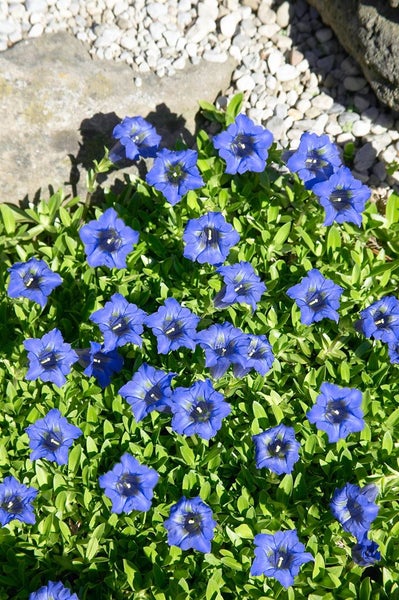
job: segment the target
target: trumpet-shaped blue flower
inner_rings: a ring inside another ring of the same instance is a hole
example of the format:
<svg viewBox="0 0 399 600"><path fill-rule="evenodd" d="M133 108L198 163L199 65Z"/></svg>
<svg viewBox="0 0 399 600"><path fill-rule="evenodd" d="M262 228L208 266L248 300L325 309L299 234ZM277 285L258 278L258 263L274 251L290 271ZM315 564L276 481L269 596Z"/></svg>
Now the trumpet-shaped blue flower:
<svg viewBox="0 0 399 600"><path fill-rule="evenodd" d="M238 243L240 236L232 226L228 223L220 212L210 212L197 219L188 220L183 236L183 240L185 244L183 256L190 260L213 265L220 265L225 261L232 247Z"/></svg>
<svg viewBox="0 0 399 600"><path fill-rule="evenodd" d="M331 511L333 515L341 524L344 530L353 535L360 542L367 533L372 523L378 514L379 507L373 502L378 494L378 489L374 484L367 485L362 488L354 484L346 483L343 488L335 490L330 505Z"/></svg>
<svg viewBox="0 0 399 600"><path fill-rule="evenodd" d="M118 217L118 215L113 208L109 208L96 220L91 221L80 229L79 236L84 244L88 263L91 267L106 266L110 268L126 268L126 256L132 251L134 245L138 242L139 236L138 232L125 225L124 221Z"/></svg>
<svg viewBox="0 0 399 600"><path fill-rule="evenodd" d="M256 274L251 264L243 261L230 266L221 266L216 271L222 275L224 282L224 286L214 299L214 303L217 308L224 308L235 303L245 303L250 305L254 312L257 307L257 303L266 289L265 285Z"/></svg>
<svg viewBox="0 0 399 600"><path fill-rule="evenodd" d="M214 530L216 523L213 518L212 511L209 506L202 501L200 497L189 499L182 497L176 504L171 507L169 518L164 521L164 526L168 532L168 544L180 547L183 551L191 548L208 554L211 550L211 541L214 536Z"/></svg>
<svg viewBox="0 0 399 600"><path fill-rule="evenodd" d="M231 174L250 172L261 172L265 170L268 151L273 141L273 136L271 132L261 126L255 125L252 120L243 114L239 114L233 123L229 125L227 129L214 137L213 140L214 147L218 150L219 154L226 162L226 173Z"/></svg>
<svg viewBox="0 0 399 600"><path fill-rule="evenodd" d="M388 352L391 364L398 364L399 362L399 339L396 341L392 342L388 344Z"/></svg>
<svg viewBox="0 0 399 600"><path fill-rule="evenodd" d="M113 129L113 137L118 141L109 153L109 159L114 163L126 158L132 160L136 160L141 156L145 158L156 156L161 139L152 125L141 117L137 116L135 117L126 117Z"/></svg>
<svg viewBox="0 0 399 600"><path fill-rule="evenodd" d="M48 297L53 290L62 283L62 279L60 275L52 271L44 261L32 258L25 262L17 262L8 269L10 273L10 279L7 292L8 296L12 298L25 297L37 303L43 308L47 304Z"/></svg>
<svg viewBox="0 0 399 600"><path fill-rule="evenodd" d="M112 502L112 512L119 514L123 512L128 514L134 510L141 511L148 511L151 506L153 495L153 489L157 483L160 475L153 469L140 464L132 455L126 453L121 456L121 462L115 465L112 470L99 477L99 486L105 490L105 494Z"/></svg>
<svg viewBox="0 0 399 600"><path fill-rule="evenodd" d="M367 534L365 534L361 541L352 547L352 559L357 565L365 567L370 566L374 564L380 560L381 556L379 551L379 547L377 543L367 538Z"/></svg>
<svg viewBox="0 0 399 600"><path fill-rule="evenodd" d="M320 389L321 392L317 398L315 404L306 415L310 423L315 423L317 428L327 432L329 443L336 442L340 439L345 439L350 433L359 432L364 428L365 424L361 407L362 399L362 394L359 389L347 388L342 388L332 384L323 382Z"/></svg>
<svg viewBox="0 0 399 600"><path fill-rule="evenodd" d="M145 325L152 329L153 333L157 338L158 353L166 355L169 351L184 347L194 350L196 345L196 327L201 319L188 309L183 307L173 298L167 298L163 306L160 307L157 312L146 317L145 321Z"/></svg>
<svg viewBox="0 0 399 600"><path fill-rule="evenodd" d="M252 576L258 576L263 574L267 577L272 577L278 580L283 587L287 588L293 584L295 576L298 575L301 565L314 560L313 556L309 553L305 551L305 547L299 540L295 529L287 531L278 531L274 535L268 534L257 534L254 539L255 547L255 557L250 572Z"/></svg>
<svg viewBox="0 0 399 600"><path fill-rule="evenodd" d="M336 284L331 280L324 278L318 269L313 269L308 272L307 276L302 279L300 283L292 287L287 290L287 295L296 301L301 313L301 321L304 325L308 325L326 318L328 318L338 322L339 318L338 312L340 296L343 292L343 288Z"/></svg>
<svg viewBox="0 0 399 600"><path fill-rule="evenodd" d="M246 334L246 342L245 353L242 349L242 364L236 362L233 366L233 372L235 377L243 377L253 369L264 377L271 368L274 361L274 357L271 346L267 339L267 337L263 335L257 336L258 335Z"/></svg>
<svg viewBox="0 0 399 600"><path fill-rule="evenodd" d="M292 472L294 465L299 459L299 452L300 444L295 438L295 433L293 428L281 424L277 426L260 433L253 436L253 440L255 445L255 456L256 466L259 470L264 467L279 475Z"/></svg>
<svg viewBox="0 0 399 600"><path fill-rule="evenodd" d="M7 476L0 485L0 523L3 527L15 519L30 524L35 524L35 515L31 503L39 492L34 488L25 486L19 482L12 476Z"/></svg>
<svg viewBox="0 0 399 600"><path fill-rule="evenodd" d="M247 348L247 341L246 336L240 329L233 327L230 323L226 322L221 325L215 324L197 334L196 340L205 351L206 362L205 365L210 368L210 371L213 378L217 379L223 376L231 364L237 364L244 368L248 365L245 357Z"/></svg>
<svg viewBox="0 0 399 600"><path fill-rule="evenodd" d="M84 368L84 374L90 377L94 376L97 380L100 387L104 388L108 386L111 380L112 375L120 371L123 367L124 361L122 356L115 350L104 352L100 343L96 342L90 342L90 348L78 350L79 362Z"/></svg>
<svg viewBox="0 0 399 600"><path fill-rule="evenodd" d="M55 462L60 465L68 464L68 452L75 439L82 435L82 431L77 427L69 423L65 417L63 417L58 409L51 409L43 419L39 419L33 424L29 426L25 429L30 439L30 447L32 451L30 457L31 461L44 458Z"/></svg>
<svg viewBox="0 0 399 600"><path fill-rule="evenodd" d="M173 414L172 425L172 429L180 434L189 435L197 434L204 439L208 440L214 436L222 426L222 419L230 413L231 409L228 403L225 402L223 395L215 390L210 380L195 382L190 388L178 387L174 392L170 402L170 406Z"/></svg>
<svg viewBox="0 0 399 600"><path fill-rule="evenodd" d="M128 343L133 343L140 347L142 346L142 340L140 336L143 332L143 325L146 313L135 305L130 303L119 293L115 293L111 298L111 300L105 304L104 308L98 310L91 314L90 320L98 325L104 336L103 351L106 352L113 350Z"/></svg>
<svg viewBox="0 0 399 600"><path fill-rule="evenodd" d="M125 398L131 407L136 421L140 421L151 412L155 410L162 412L169 410L169 401L172 395L170 384L176 373L168 373L154 368L144 362L139 368L130 381L120 388L119 393L123 398Z"/></svg>
<svg viewBox="0 0 399 600"><path fill-rule="evenodd" d="M193 150L171 151L163 148L158 154L151 169L146 176L146 182L162 193L168 202L172 205L178 203L181 199L189 190L193 190L202 187L204 183L197 166L198 153Z"/></svg>
<svg viewBox="0 0 399 600"><path fill-rule="evenodd" d="M50 381L60 387L66 382L66 375L70 373L71 367L78 359L78 355L72 349L70 344L64 342L61 332L56 328L40 338L30 338L24 341L24 348L28 351L29 369L25 377L28 380L35 380L39 378L46 382Z"/></svg>
<svg viewBox="0 0 399 600"><path fill-rule="evenodd" d="M60 582L55 582L49 581L47 584L35 592L31 593L28 600L79 600L78 596L74 593L73 593Z"/></svg>
<svg viewBox="0 0 399 600"><path fill-rule="evenodd" d="M297 172L299 176L305 184L307 189L312 189L315 183L327 180L333 173L342 164L338 149L330 140L328 136L324 134L320 136L314 133L304 133L301 137L298 149L291 155L287 161L287 167L292 172Z"/></svg>
<svg viewBox="0 0 399 600"><path fill-rule="evenodd" d="M371 305L360 313L360 327L365 336L369 338L373 338L389 344L394 344L398 342L399 338L399 300L393 296L386 296Z"/></svg>
<svg viewBox="0 0 399 600"><path fill-rule="evenodd" d="M327 181L316 183L312 188L312 192L319 197L319 201L326 211L325 226L329 226L335 221L338 223L351 222L361 227L362 219L362 213L365 207L366 201L370 198L371 192L370 188L363 184L358 179L354 178L349 168L342 166L337 169L329 178Z"/></svg>

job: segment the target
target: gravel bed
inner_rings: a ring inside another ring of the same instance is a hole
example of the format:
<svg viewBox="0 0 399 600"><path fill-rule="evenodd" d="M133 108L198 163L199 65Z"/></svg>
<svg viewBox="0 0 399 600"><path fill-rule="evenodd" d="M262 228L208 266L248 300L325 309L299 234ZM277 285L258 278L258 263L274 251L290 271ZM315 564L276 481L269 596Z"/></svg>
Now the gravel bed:
<svg viewBox="0 0 399 600"><path fill-rule="evenodd" d="M0 51L4 51L20 40L66 29L89 45L91 54L106 60L124 61L135 69L135 85L141 86L141 73L154 72L160 77L170 76L190 63L197 64L201 59L210 63L210 77L213 62L223 63L230 54L238 61L229 90L217 102L222 107L233 94L239 91L244 93L246 113L257 123L261 123L271 130L283 147L297 147L302 132L326 133L342 147L349 142L354 142L356 151L354 166L355 176L372 186L377 197L384 198L399 182L399 151L399 116L379 104L357 65L340 46L331 29L323 24L316 11L303 0L283 1L261 0L129 0L12 0L8 2L0 0Z"/></svg>

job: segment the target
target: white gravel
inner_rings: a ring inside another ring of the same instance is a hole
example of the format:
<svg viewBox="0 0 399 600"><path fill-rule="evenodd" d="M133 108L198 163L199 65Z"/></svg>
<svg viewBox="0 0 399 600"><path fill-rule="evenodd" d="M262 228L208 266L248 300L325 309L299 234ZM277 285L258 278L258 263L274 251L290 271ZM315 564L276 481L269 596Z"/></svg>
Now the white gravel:
<svg viewBox="0 0 399 600"><path fill-rule="evenodd" d="M91 53L99 58L126 62L138 73L154 72L161 77L173 75L177 71L202 59L209 62L210 77L213 63L223 63L230 54L239 63L225 97L229 98L238 91L244 92L244 109L251 118L271 129L282 146L297 147L302 132L328 133L333 140L342 145L353 141L356 147L355 166L362 178L384 195L399 184L399 169L392 175L387 175L384 165L399 162L399 118L379 104L355 62L340 46L331 30L322 23L316 11L303 0L290 1L255 0L0 0L0 51L4 51L22 39L66 29L89 45ZM225 105L227 98L219 98L219 106ZM140 75L134 81L140 86Z"/></svg>

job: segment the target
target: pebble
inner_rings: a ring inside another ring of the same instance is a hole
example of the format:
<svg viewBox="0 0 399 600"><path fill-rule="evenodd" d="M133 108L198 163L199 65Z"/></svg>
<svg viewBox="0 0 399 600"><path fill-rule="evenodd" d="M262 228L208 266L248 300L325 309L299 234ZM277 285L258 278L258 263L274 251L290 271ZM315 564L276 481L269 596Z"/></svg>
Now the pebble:
<svg viewBox="0 0 399 600"><path fill-rule="evenodd" d="M267 60L267 64L269 72L273 75L277 73L281 66L284 62L284 56L280 51L276 50L277 51L273 51L268 57Z"/></svg>
<svg viewBox="0 0 399 600"><path fill-rule="evenodd" d="M238 24L240 22L241 18L239 13L231 13L226 15L221 19L219 24L222 35L228 38L232 38L235 35Z"/></svg>
<svg viewBox="0 0 399 600"><path fill-rule="evenodd" d="M29 31L28 36L32 38L41 36L43 33L44 29L42 24L40 23L35 23Z"/></svg>
<svg viewBox="0 0 399 600"><path fill-rule="evenodd" d="M326 27L318 29L315 33L316 38L319 42L324 43L328 41L333 37L333 33L331 29Z"/></svg>
<svg viewBox="0 0 399 600"><path fill-rule="evenodd" d="M312 103L313 106L321 110L325 111L329 111L332 107L334 103L334 101L332 97L324 93L321 93L313 98Z"/></svg>
<svg viewBox="0 0 399 600"><path fill-rule="evenodd" d="M242 75L236 82L237 89L240 91L248 91L252 90L255 86L255 82L254 81L250 75Z"/></svg>
<svg viewBox="0 0 399 600"><path fill-rule="evenodd" d="M354 92L358 91L364 88L367 83L365 79L362 77L358 77L348 76L344 78L343 83L346 90Z"/></svg>
<svg viewBox="0 0 399 600"><path fill-rule="evenodd" d="M288 1L284 1L278 8L276 14L276 20L279 27L284 29L288 26L290 19L290 4Z"/></svg>
<svg viewBox="0 0 399 600"><path fill-rule="evenodd" d="M293 65L285 64L284 64L277 70L276 74L277 80L281 82L285 82L293 80L297 78L298 76L298 70Z"/></svg>
<svg viewBox="0 0 399 600"><path fill-rule="evenodd" d="M376 156L376 152L374 148L370 142L365 143L357 152L355 156L354 163L355 169L361 172L369 169L373 164L375 160Z"/></svg>
<svg viewBox="0 0 399 600"><path fill-rule="evenodd" d="M264 1L262 1L258 9L257 16L261 23L266 25L275 23L277 18L276 12L270 8L268 2Z"/></svg>
<svg viewBox="0 0 399 600"><path fill-rule="evenodd" d="M322 23L316 11L304 0L289 1L285 0L198 0L87 0L12 0L8 3L0 0L0 52L27 37L38 37L44 33L70 29L76 37L89 45L91 54L103 59L124 61L134 68L134 83L139 88L142 84L141 75L152 71L160 77L169 76L191 64L204 60L210 63L209 71L211 76L212 63L223 63L231 56L237 61L237 68L233 71L231 88L223 91L223 108L235 92L242 91L244 98L243 110L257 123L268 124L277 142L295 147L304 131L325 132L340 146L352 140L356 145L355 166L363 179L398 184L399 176L387 177L384 162L399 160L399 123L388 110L380 107L355 61L345 53L330 29Z"/></svg>
<svg viewBox="0 0 399 600"><path fill-rule="evenodd" d="M355 137L363 137L367 135L370 131L371 127L369 121L365 121L360 119L353 123L352 132Z"/></svg>

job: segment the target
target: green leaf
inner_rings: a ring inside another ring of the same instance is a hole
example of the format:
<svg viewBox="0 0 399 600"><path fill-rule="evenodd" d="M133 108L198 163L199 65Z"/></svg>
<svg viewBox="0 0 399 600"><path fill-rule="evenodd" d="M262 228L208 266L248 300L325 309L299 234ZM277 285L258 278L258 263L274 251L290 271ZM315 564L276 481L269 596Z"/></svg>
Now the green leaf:
<svg viewBox="0 0 399 600"><path fill-rule="evenodd" d="M399 196L397 193L393 192L390 196L387 201L386 208L386 212L385 217L386 215L387 226L389 227L393 224L399 222Z"/></svg>
<svg viewBox="0 0 399 600"><path fill-rule="evenodd" d="M220 591L224 583L222 575L222 569L216 569L208 581L206 589L206 600L218 600L223 598L220 594Z"/></svg>
<svg viewBox="0 0 399 600"><path fill-rule="evenodd" d="M291 229L291 222L286 223L280 227L273 241L274 245L277 247L281 247L285 241L286 241L289 236Z"/></svg>
<svg viewBox="0 0 399 600"><path fill-rule="evenodd" d="M16 222L14 212L11 207L6 204L0 204L0 210L5 229L8 234L13 234L15 231Z"/></svg>
<svg viewBox="0 0 399 600"><path fill-rule="evenodd" d="M234 531L240 538L247 539L253 539L254 537L254 533L247 524L242 524L235 528Z"/></svg>
<svg viewBox="0 0 399 600"><path fill-rule="evenodd" d="M87 545L85 555L87 560L90 561L94 558L98 551L99 547L99 543L96 537L91 537Z"/></svg>
<svg viewBox="0 0 399 600"><path fill-rule="evenodd" d="M134 579L137 571L133 564L126 559L124 557L123 562L124 572L126 576L127 581L132 590L134 590L135 589L134 584Z"/></svg>
<svg viewBox="0 0 399 600"><path fill-rule="evenodd" d="M358 600L370 600L372 590L369 577L365 577L361 583L359 589Z"/></svg>
<svg viewBox="0 0 399 600"><path fill-rule="evenodd" d="M69 454L68 462L68 466L69 472L72 476L76 475L80 465L81 448L80 445L75 445L72 449Z"/></svg>
<svg viewBox="0 0 399 600"><path fill-rule="evenodd" d="M241 111L243 99L243 94L240 92L233 97L226 108L226 124L227 126L234 122L237 116Z"/></svg>
<svg viewBox="0 0 399 600"><path fill-rule="evenodd" d="M384 434L382 442L382 448L387 451L390 455L393 449L393 442L391 433L387 430Z"/></svg>

